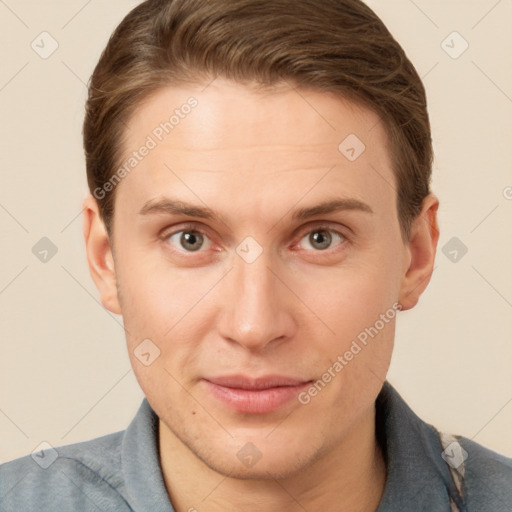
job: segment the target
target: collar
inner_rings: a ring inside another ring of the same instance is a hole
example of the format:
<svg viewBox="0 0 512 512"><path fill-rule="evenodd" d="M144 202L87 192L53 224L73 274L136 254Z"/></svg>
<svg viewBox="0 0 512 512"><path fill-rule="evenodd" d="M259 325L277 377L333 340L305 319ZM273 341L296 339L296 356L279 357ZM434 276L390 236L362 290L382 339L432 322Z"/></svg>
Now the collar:
<svg viewBox="0 0 512 512"><path fill-rule="evenodd" d="M145 397L136 415L125 432L122 444L122 470L124 475L126 490L131 508L139 512L175 512L170 502L164 482L159 459L158 434L159 426L159 419Z"/></svg>
<svg viewBox="0 0 512 512"><path fill-rule="evenodd" d="M450 510L450 495L455 497L456 491L448 467L441 456L443 450L436 429L423 421L414 413L390 383L386 380L376 402L376 433L386 460L387 474L385 488L377 512L393 512L397 510Z"/></svg>

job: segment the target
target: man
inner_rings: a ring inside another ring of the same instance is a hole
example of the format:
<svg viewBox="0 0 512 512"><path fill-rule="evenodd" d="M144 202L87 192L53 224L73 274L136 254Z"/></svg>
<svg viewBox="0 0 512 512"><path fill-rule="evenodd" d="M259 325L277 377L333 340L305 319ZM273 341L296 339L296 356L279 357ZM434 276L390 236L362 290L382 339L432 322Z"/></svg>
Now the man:
<svg viewBox="0 0 512 512"><path fill-rule="evenodd" d="M507 511L512 509L512 461L465 439L441 434L417 417L385 379L392 354L396 314L415 306L431 277L438 238L437 199L430 190L432 150L424 87L411 63L376 15L359 0L148 0L132 11L116 29L92 76L83 130L90 195L84 200L84 232L90 271L105 307L123 316L132 367L146 397L128 430L83 443L56 448L58 456L51 464L37 464L27 455L0 468L0 506L2 510L243 511Z"/></svg>

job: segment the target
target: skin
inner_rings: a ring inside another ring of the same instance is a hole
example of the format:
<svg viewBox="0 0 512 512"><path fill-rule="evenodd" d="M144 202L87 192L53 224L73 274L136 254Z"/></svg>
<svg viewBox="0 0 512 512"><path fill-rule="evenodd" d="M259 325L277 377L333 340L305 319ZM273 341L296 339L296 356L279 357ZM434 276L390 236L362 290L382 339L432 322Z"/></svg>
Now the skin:
<svg viewBox="0 0 512 512"><path fill-rule="evenodd" d="M316 382L359 334L398 302L404 311L414 306L430 280L438 237L436 196L429 194L413 224L409 240L402 239L396 208L396 185L388 154L386 132L375 113L326 92L291 89L286 83L266 92L218 78L212 84L159 90L139 107L129 121L124 147L127 154L139 147L156 126L193 95L199 103L117 186L112 240L107 235L93 196L85 198L84 232L90 271L106 309L123 316L129 352L135 376L160 420L160 461L167 489L176 511L281 510L376 511L385 486L386 467L375 437L374 403L386 377L393 348L395 318L388 323L306 406L295 399L270 414L240 414L217 400L207 389L202 378L232 374L255 376L278 374ZM139 215L147 201L170 197L214 210L223 220L165 213ZM372 212L350 209L293 220L295 210L333 198L351 198L367 204ZM349 161L337 148L348 134L355 134L367 147L355 161ZM142 340L150 338L161 354L147 367L133 353ZM263 250L257 259L249 264L235 250L250 235ZM250 441L262 456L251 468L241 462L236 453ZM180 236L192 228L204 234L193 252Z"/></svg>

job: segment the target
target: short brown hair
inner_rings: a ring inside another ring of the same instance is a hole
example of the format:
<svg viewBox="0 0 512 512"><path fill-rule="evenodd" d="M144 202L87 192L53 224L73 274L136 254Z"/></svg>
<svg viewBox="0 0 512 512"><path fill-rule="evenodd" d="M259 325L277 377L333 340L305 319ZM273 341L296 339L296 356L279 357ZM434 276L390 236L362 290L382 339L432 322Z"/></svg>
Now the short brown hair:
<svg viewBox="0 0 512 512"><path fill-rule="evenodd" d="M423 198L429 193L433 153L425 90L418 74L400 46L376 14L360 0L147 0L131 11L114 31L91 77L83 129L88 185L92 194L110 180L121 162L126 124L132 113L149 94L169 85L206 82L220 76L242 83L252 82L271 87L285 81L299 87L331 92L360 104L378 114L387 131L390 155L396 179L398 216L403 237L408 239L412 220L420 213ZM97 198L101 215L110 236L114 209L115 188Z"/></svg>

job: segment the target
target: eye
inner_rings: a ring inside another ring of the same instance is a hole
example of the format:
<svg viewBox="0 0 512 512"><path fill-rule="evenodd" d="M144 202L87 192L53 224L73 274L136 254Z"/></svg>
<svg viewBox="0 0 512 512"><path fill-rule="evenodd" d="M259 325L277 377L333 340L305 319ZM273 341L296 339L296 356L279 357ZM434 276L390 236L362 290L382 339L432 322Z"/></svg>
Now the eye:
<svg viewBox="0 0 512 512"><path fill-rule="evenodd" d="M167 236L166 239L170 244L179 249L188 252L195 252L201 249L210 242L207 236L198 230L192 229L183 229Z"/></svg>
<svg viewBox="0 0 512 512"><path fill-rule="evenodd" d="M212 243L208 236L194 226L182 226L182 229L163 236L165 241L175 249L182 252L196 252L203 251L211 247ZM326 251L334 247L343 245L347 241L346 237L337 231L321 225L320 227L307 231L304 236L300 239L299 246L304 249L309 250L313 249L315 252L322 251Z"/></svg>
<svg viewBox="0 0 512 512"><path fill-rule="evenodd" d="M340 245L347 240L343 235L336 231L324 227L320 227L310 231L301 239L301 243L304 239L309 244L311 248L315 249L318 251L323 251L331 248L333 241L337 240L340 242L336 245Z"/></svg>

